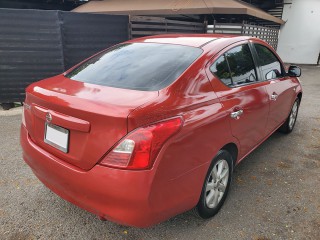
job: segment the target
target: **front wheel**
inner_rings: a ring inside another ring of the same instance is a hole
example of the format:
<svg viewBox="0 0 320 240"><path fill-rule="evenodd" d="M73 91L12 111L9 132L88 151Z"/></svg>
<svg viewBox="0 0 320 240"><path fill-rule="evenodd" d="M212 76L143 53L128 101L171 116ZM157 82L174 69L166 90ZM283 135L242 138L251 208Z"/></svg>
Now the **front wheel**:
<svg viewBox="0 0 320 240"><path fill-rule="evenodd" d="M288 133L292 132L293 129L295 125L298 113L300 102L299 98L297 98L294 103L291 110L289 115L285 122L283 124L279 129L279 131L284 133Z"/></svg>
<svg viewBox="0 0 320 240"><path fill-rule="evenodd" d="M195 209L198 215L203 218L210 218L217 214L224 202L226 198L230 185L232 174L233 164L232 157L228 151L224 150L220 150L210 166L203 186L201 195L198 203Z"/></svg>

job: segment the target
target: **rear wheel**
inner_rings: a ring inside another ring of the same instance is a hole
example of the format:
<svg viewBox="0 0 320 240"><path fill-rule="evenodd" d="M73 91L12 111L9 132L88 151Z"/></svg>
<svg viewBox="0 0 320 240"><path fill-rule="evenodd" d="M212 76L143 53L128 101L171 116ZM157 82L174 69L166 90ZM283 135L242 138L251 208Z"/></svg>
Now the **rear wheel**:
<svg viewBox="0 0 320 240"><path fill-rule="evenodd" d="M14 103L1 103L1 107L5 110L10 110L8 109L14 108Z"/></svg>
<svg viewBox="0 0 320 240"><path fill-rule="evenodd" d="M297 98L294 103L291 110L289 115L285 122L283 124L279 129L279 131L284 133L288 133L292 132L293 129L295 125L298 113L300 102L299 98Z"/></svg>
<svg viewBox="0 0 320 240"><path fill-rule="evenodd" d="M200 198L200 199L195 209L198 215L203 218L209 218L214 216L219 211L223 204L226 198L229 188L231 180L233 165L232 157L228 151L224 150L220 150L219 152L211 164L207 173Z"/></svg>

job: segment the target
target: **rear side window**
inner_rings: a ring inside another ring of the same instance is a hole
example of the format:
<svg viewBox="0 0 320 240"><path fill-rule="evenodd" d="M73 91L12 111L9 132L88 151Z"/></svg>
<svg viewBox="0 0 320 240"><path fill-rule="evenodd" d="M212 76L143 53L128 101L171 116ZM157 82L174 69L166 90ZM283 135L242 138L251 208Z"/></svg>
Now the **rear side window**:
<svg viewBox="0 0 320 240"><path fill-rule="evenodd" d="M247 44L239 46L238 46L230 50L226 53L226 55L230 68L231 75L232 79L234 85L239 85L247 83L251 83L257 81L257 77L255 67L249 46Z"/></svg>
<svg viewBox="0 0 320 240"><path fill-rule="evenodd" d="M151 43L134 43L130 44L124 44L116 46L101 53L85 62L70 72L65 76L71 79L83 82L119 88L140 90L147 91L157 91L169 85L176 79L201 55L202 51L200 48L178 45Z"/></svg>
<svg viewBox="0 0 320 240"><path fill-rule="evenodd" d="M220 57L215 62L210 68L211 72L217 76L224 84L228 86L233 86L230 73L228 66L228 64L224 55Z"/></svg>
<svg viewBox="0 0 320 240"><path fill-rule="evenodd" d="M239 85L251 83L257 81L257 76L255 67L250 49L247 43L236 47L232 49L220 56L210 68L211 72L217 76L225 85L233 87Z"/></svg>
<svg viewBox="0 0 320 240"><path fill-rule="evenodd" d="M281 64L277 57L275 56L271 50L264 46L259 44L254 44L258 57L258 62L261 68L262 73L263 77L264 80L268 80L278 78L283 76L283 74Z"/></svg>

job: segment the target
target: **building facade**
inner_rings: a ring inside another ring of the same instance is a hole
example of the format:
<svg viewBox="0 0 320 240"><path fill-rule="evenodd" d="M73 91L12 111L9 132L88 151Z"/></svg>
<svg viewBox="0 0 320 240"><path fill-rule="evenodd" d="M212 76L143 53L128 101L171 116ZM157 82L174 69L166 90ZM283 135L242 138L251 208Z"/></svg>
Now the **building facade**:
<svg viewBox="0 0 320 240"><path fill-rule="evenodd" d="M289 63L304 64L319 64L320 56L320 0L286 0L285 3L282 19L287 23L281 26L277 51L284 61Z"/></svg>

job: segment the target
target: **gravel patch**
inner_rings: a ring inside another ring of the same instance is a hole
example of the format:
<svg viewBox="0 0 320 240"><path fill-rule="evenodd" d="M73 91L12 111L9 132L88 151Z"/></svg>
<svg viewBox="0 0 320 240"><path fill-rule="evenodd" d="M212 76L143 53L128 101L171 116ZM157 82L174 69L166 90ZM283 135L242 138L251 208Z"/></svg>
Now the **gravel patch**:
<svg viewBox="0 0 320 240"><path fill-rule="evenodd" d="M213 218L209 220L202 220L195 217L190 211L148 229L140 229L122 226L106 221L101 221L95 216L61 199L41 184L22 159L19 141L19 131L21 115L21 108L4 111L0 110L0 165L0 239L151 239L253 239L257 240L278 239L319 239L320 233L320 96L320 67L304 66L302 80L304 92L297 123L293 132L288 135L276 133L251 154L236 168L229 196L220 212Z"/></svg>

